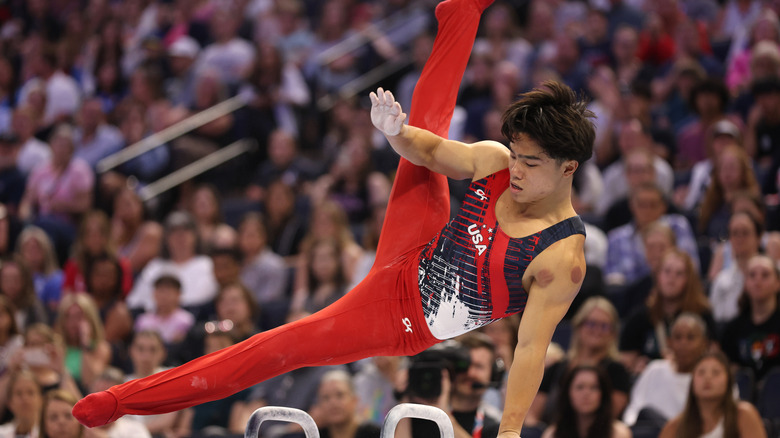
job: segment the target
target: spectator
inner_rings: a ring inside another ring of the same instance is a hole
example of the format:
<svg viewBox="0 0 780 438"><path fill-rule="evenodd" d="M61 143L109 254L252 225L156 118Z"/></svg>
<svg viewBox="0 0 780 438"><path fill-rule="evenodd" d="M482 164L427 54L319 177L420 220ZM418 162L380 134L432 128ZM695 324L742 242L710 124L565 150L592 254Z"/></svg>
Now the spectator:
<svg viewBox="0 0 780 438"><path fill-rule="evenodd" d="M598 367L587 365L579 365L568 372L562 386L562 393L559 399L559 407L556 421L544 431L543 438L583 438L593 436L616 438L627 438L632 436L630 430L621 422L614 419L611 399L608 394L612 392L608 376L604 370Z"/></svg>
<svg viewBox="0 0 780 438"><path fill-rule="evenodd" d="M0 438L37 438L39 434L39 423L42 400L42 389L31 372L27 371L17 371L11 375L7 389L8 407L13 416L12 420L0 426Z"/></svg>
<svg viewBox="0 0 780 438"><path fill-rule="evenodd" d="M744 289L745 273L748 261L759 252L763 227L762 223L746 211L733 213L729 222L729 240L733 262L717 273L712 283L709 296L713 307L713 317L717 323L724 324L738 316L739 310L738 303Z"/></svg>
<svg viewBox="0 0 780 438"><path fill-rule="evenodd" d="M371 156L371 146L366 138L353 135L343 144L335 162L331 166L329 172L317 180L312 198L315 206L325 199L333 201L340 205L346 214L350 227L357 227L370 216L373 205L386 203L389 198L391 183L384 174L374 171Z"/></svg>
<svg viewBox="0 0 780 438"><path fill-rule="evenodd" d="M772 9L762 9L760 16L755 21L750 24L749 34L744 38L740 38L743 45L739 47L732 45L735 49L729 55L726 76L726 82L732 94L736 95L743 90L749 85L751 76L750 71L750 60L752 51L760 41L772 41L776 43L780 43L780 23L776 14Z"/></svg>
<svg viewBox="0 0 780 438"><path fill-rule="evenodd" d="M700 160L693 165L689 181L686 187L680 190L681 195L675 195L685 199L677 204L686 212L695 211L699 206L706 191L711 184L711 177L716 159L721 156L724 149L731 144L742 145L742 133L739 127L728 119L721 119L710 128L705 140L705 146L706 158Z"/></svg>
<svg viewBox="0 0 780 438"><path fill-rule="evenodd" d="M115 257L104 254L92 259L85 274L86 280L86 293L94 299L104 328L106 341L123 349L132 330L133 324L133 319L125 303L122 288L124 274L120 263Z"/></svg>
<svg viewBox="0 0 780 438"><path fill-rule="evenodd" d="M94 428L95 432L106 436L106 438L150 438L152 437L145 425L131 418L123 417L112 423ZM104 371L90 388L90 392L98 392L107 389L112 386L125 382L124 376L120 370L115 368L109 367Z"/></svg>
<svg viewBox="0 0 780 438"><path fill-rule="evenodd" d="M237 402L245 402L250 393L250 389L245 389L229 396L225 398L204 403L187 410L192 418L190 428L196 432L193 436L197 436L197 431L203 434L213 434L222 433L227 434L230 421L230 417L224 414L231 412L233 405ZM204 354L209 354L235 344L237 339L231 331L214 330L206 332L204 340Z"/></svg>
<svg viewBox="0 0 780 438"><path fill-rule="evenodd" d="M742 148L736 145L729 145L724 148L720 156L716 158L712 176L712 182L705 193L700 209L698 220L698 231L713 240L724 240L728 235L728 221L731 214L731 203L736 193L744 190L757 195L760 191L752 168L751 161Z"/></svg>
<svg viewBox="0 0 780 438"><path fill-rule="evenodd" d="M661 432L658 438L669 438L677 436L730 436L744 438L763 438L767 436L763 423L756 408L748 402L734 399L731 389L734 385L734 378L729 367L728 359L720 352L705 354L697 363L693 370L687 403L682 413L670 421Z"/></svg>
<svg viewBox="0 0 780 438"><path fill-rule="evenodd" d="M238 242L234 242L227 244L222 244L212 249L209 253L211 259L214 267L214 276L219 288L232 284L240 282L240 277L242 258L241 252L238 248Z"/></svg>
<svg viewBox="0 0 780 438"><path fill-rule="evenodd" d="M321 438L379 438L381 429L376 425L371 423L362 423L357 413L358 399L356 395L352 377L348 372L341 370L334 370L322 375L317 393L317 403L312 409L316 418Z"/></svg>
<svg viewBox="0 0 780 438"><path fill-rule="evenodd" d="M27 103L30 91L37 81L42 81L46 94L46 103L43 121L45 125L50 126L66 120L75 114L81 102L81 92L74 78L61 71L57 65L56 55L51 51L41 49L41 52L32 54L29 63L30 73L34 76L24 84L19 92L19 103Z"/></svg>
<svg viewBox="0 0 780 438"><path fill-rule="evenodd" d="M695 313L682 313L675 320L670 330L669 347L671 353L667 358L652 360L639 375L634 383L631 391L630 402L623 415L623 421L629 425L655 427L659 431L668 420L682 413L687 399L693 368L703 354L707 351L709 344L706 323Z"/></svg>
<svg viewBox="0 0 780 438"><path fill-rule="evenodd" d="M367 361L355 374L353 379L354 391L358 399L357 413L359 417L376 425L382 425L388 413L398 402L395 396L396 382L398 374L402 367L403 358L395 356L376 356Z"/></svg>
<svg viewBox="0 0 780 438"><path fill-rule="evenodd" d="M174 275L162 275L154 281L154 292L155 310L151 312L147 311L137 317L134 327L136 332L149 331L155 331L159 333L166 345L181 342L194 324L195 320L193 315L180 307L181 283Z"/></svg>
<svg viewBox="0 0 780 438"><path fill-rule="evenodd" d="M603 195L595 207L595 212L600 215L604 215L612 204L623 197L629 195L626 172L626 160L631 150L644 148L653 150L653 141L647 129L637 120L630 120L622 125L618 139L618 146L621 158L604 169L603 174L604 190ZM655 181L663 194L669 196L672 192L673 172L671 167L665 160L655 155L652 162L655 169Z"/></svg>
<svg viewBox="0 0 780 438"><path fill-rule="evenodd" d="M141 328L136 330L130 348L130 356L132 364L132 373L126 376L126 381L145 377L164 370L163 363L166 358L166 348L165 343L161 335L166 332ZM157 435L184 436L175 433L180 431L175 430L180 416L185 416L185 410L158 415L146 416L130 416L129 418L144 425L150 433Z"/></svg>
<svg viewBox="0 0 780 438"><path fill-rule="evenodd" d="M503 362L497 363L496 348L489 336L479 332L472 332L458 338L459 342L468 350L470 361L468 369L453 376L449 404L451 411L451 416L457 421L452 425L469 435L479 434L486 437L497 436L500 417L499 412L484 402L485 393L489 387L500 384L504 371Z"/></svg>
<svg viewBox="0 0 780 438"><path fill-rule="evenodd" d="M36 323L27 328L24 334L24 344L22 348L18 349L9 361L9 373L0 378L0 387L7 387L8 377L21 370L27 370L31 372L40 387L46 391L54 389L63 389L76 394L83 394L72 377L66 370L65 354L61 339L48 325L41 323ZM2 399L0 405L5 406L8 399ZM0 396L5 395L4 391Z"/></svg>
<svg viewBox="0 0 780 438"><path fill-rule="evenodd" d="M775 175L770 172L776 162L780 161L780 149L777 145L777 140L780 136L777 131L780 126L780 116L777 111L780 107L780 75L775 74L753 82L751 86L752 93L756 100L750 110L745 131L745 151L755 164L757 178L761 187L765 187L776 183ZM775 191L764 189L764 193L770 193Z"/></svg>
<svg viewBox="0 0 780 438"><path fill-rule="evenodd" d="M1 133L0 138L0 201L15 215L25 190L25 176L20 170L17 165L18 147L18 140L13 134L7 133Z"/></svg>
<svg viewBox="0 0 780 438"><path fill-rule="evenodd" d="M344 252L338 240L331 238L322 238L313 241L307 250L302 255L305 259L305 264L307 279L305 283L309 286L305 289L296 289L293 293L290 314L296 314L301 312L314 313L325 308L343 296L346 292L347 281L344 276L343 259Z"/></svg>
<svg viewBox="0 0 780 438"><path fill-rule="evenodd" d="M54 326L56 333L62 337L65 349L65 360L67 371L79 385L85 388L90 388L109 364L111 357L111 347L105 339L105 331L93 299L85 294L71 294L65 296L60 303L59 311Z"/></svg>
<svg viewBox="0 0 780 438"><path fill-rule="evenodd" d="M63 272L59 267L51 240L43 230L33 225L29 225L23 229L17 242L17 252L32 273L34 288L39 299L44 306L51 319L56 312L61 296L63 280Z"/></svg>
<svg viewBox="0 0 780 438"><path fill-rule="evenodd" d="M199 254L199 242L196 223L190 214L182 211L176 211L168 215L165 222L165 246L164 255L149 262L140 275L133 289L127 297L128 306L132 309L144 309L148 311L154 311L154 303L152 298L153 282L163 273L176 275L182 283L181 305L186 309L192 311L197 318L201 311L207 312L210 303L216 294L217 286L213 271L213 264L209 257Z"/></svg>
<svg viewBox="0 0 780 438"><path fill-rule="evenodd" d="M316 165L300 153L297 140L293 134L281 129L276 129L270 133L268 141L268 159L261 162L252 181L246 189L246 196L252 200L259 201L266 201L268 189L271 183L278 179L290 186L302 189L319 173Z"/></svg>
<svg viewBox="0 0 780 438"><path fill-rule="evenodd" d="M40 434L40 438L82 438L86 428L78 422L71 414L71 410L78 400L78 397L74 394L65 390L53 390L46 393L43 399L41 410L39 430Z"/></svg>
<svg viewBox="0 0 780 438"><path fill-rule="evenodd" d="M16 159L17 168L25 175L29 175L33 169L37 164L49 161L52 155L52 152L48 144L35 137L36 132L38 128L38 121L32 107L19 105L14 109L12 117L12 134L16 136L17 141L19 145L19 150Z"/></svg>
<svg viewBox="0 0 780 438"><path fill-rule="evenodd" d="M627 191L626 195L615 200L608 208L602 222L602 227L606 233L632 221L632 214L629 199L629 194L641 187L639 186L653 184L656 180L656 170L654 166L655 157L649 148L637 148L628 152L622 159L627 187Z"/></svg>
<svg viewBox="0 0 780 438"><path fill-rule="evenodd" d="M573 332L567 358L547 367L538 392L529 410L527 423L534 424L539 422L550 423L554 418L555 407L560 403L559 397L565 396L563 383L566 376L571 370L581 365L591 365L599 367L606 371L611 380L610 405L613 410L613 418L618 418L627 404L631 385L630 375L626 369L619 361L617 346L617 339L619 332L619 317L613 305L603 297L592 297L584 303L572 319Z"/></svg>
<svg viewBox="0 0 780 438"><path fill-rule="evenodd" d="M511 316L497 321L481 328L480 330L489 336L496 347L496 360L503 364L505 371L510 369L513 361L517 342L517 336L519 325L519 318ZM485 402L503 412L508 374L510 373L505 373L501 382L495 382L487 391L484 398Z"/></svg>
<svg viewBox="0 0 780 438"><path fill-rule="evenodd" d="M729 91L720 79L706 79L694 85L689 97L689 105L697 116L685 125L681 127L677 134L677 142L678 147L674 157L674 167L677 172L688 172L696 162L703 160L708 156L705 147L706 133L713 127L715 123L723 119L729 120L739 126L743 123L738 116L727 116L726 112L730 102Z"/></svg>
<svg viewBox="0 0 780 438"><path fill-rule="evenodd" d="M235 116L231 113L227 113L171 141L172 167L177 170L220 149L235 140L234 135ZM195 93L191 107L183 108L179 107L168 112L171 122L177 122L206 110L229 98L226 81L213 66L200 69L195 81Z"/></svg>
<svg viewBox="0 0 780 438"><path fill-rule="evenodd" d="M118 254L129 261L131 270L134 277L140 273L147 263L159 255L163 239L163 227L158 223L149 219L143 203L135 191L129 188L125 188L118 193L113 204L113 215L111 219L111 237L112 245L115 245Z"/></svg>
<svg viewBox="0 0 780 438"><path fill-rule="evenodd" d="M175 363L183 363L203 355L205 350L205 339L207 334L217 331L227 331L239 342L245 340L259 332L257 324L257 307L251 292L238 282L223 287L217 295L214 301L215 312L214 319L203 324L196 324L189 332L178 350L171 352Z"/></svg>
<svg viewBox="0 0 780 438"><path fill-rule="evenodd" d="M239 246L243 262L240 275L242 283L252 292L258 304L263 305L274 302L278 303L285 300L289 279L289 271L282 257L273 252L268 244L268 235L264 217L258 213L248 213L243 217L239 226Z"/></svg>
<svg viewBox="0 0 780 438"><path fill-rule="evenodd" d="M68 125L58 125L49 139L52 149L52 160L36 166L28 179L25 194L20 205L20 218L24 220L32 220L49 234L55 244L60 260L64 259L63 255L74 239L78 216L84 213L90 208L94 186L94 175L88 164L74 155L73 129Z"/></svg>
<svg viewBox="0 0 780 438"><path fill-rule="evenodd" d="M627 285L609 286L607 290L607 296L617 309L621 319L625 319L638 307L643 305L653 289L655 279L660 269L663 257L668 250L676 247L676 237L670 226L662 221L657 221L648 225L641 236L645 259L649 268L649 272L641 278L633 283Z"/></svg>
<svg viewBox="0 0 780 438"><path fill-rule="evenodd" d="M238 36L241 15L238 10L226 7L216 9L210 20L210 29L214 42L205 47L199 56L196 69L199 73L205 68L210 68L219 73L221 79L224 83L232 85L247 77L255 57L255 48L247 41Z"/></svg>
<svg viewBox="0 0 780 438"><path fill-rule="evenodd" d="M724 352L734 364L752 369L757 381L761 380L772 367L780 365L780 352L776 346L776 340L780 334L780 306L778 306L778 295L780 291L780 269L772 259L764 255L755 255L748 261L745 279L745 285L739 315L726 326L721 341L721 345Z"/></svg>
<svg viewBox="0 0 780 438"><path fill-rule="evenodd" d="M741 119L748 122L751 108L755 103L755 97L752 90L753 85L769 78L776 77L780 74L780 47L776 41L765 40L757 43L751 52L750 63L750 68L751 80L747 87L738 94L735 98L732 105L733 110L743 118Z"/></svg>
<svg viewBox="0 0 780 438"><path fill-rule="evenodd" d="M667 224L674 232L678 248L690 255L696 274L699 270L698 247L692 230L688 221L684 216L677 214L667 214L668 204L660 190L653 184L644 184L634 190L629 199L629 204L632 214L632 222L614 229L608 233L607 261L604 269L605 281L610 285L621 285L630 284L649 274L650 270L642 248L641 237L648 225L659 220Z"/></svg>
<svg viewBox="0 0 780 438"><path fill-rule="evenodd" d="M171 77L167 79L165 85L166 95L170 98L173 105L189 107L194 103L193 98L195 94L195 69L194 67L201 49L199 43L194 39L186 34L176 39L168 48L167 54L171 70Z"/></svg>
<svg viewBox="0 0 780 438"><path fill-rule="evenodd" d="M314 243L322 239L335 239L340 250L338 254L342 270L341 274L347 284L352 280L358 262L363 253L363 249L355 241L354 235L350 229L345 211L339 204L332 201L325 201L315 207L312 213L308 232L301 244L301 253L304 257L299 257L299 262L296 268L296 277L293 291L299 291L312 290L309 283L310 267L310 261L304 254L310 254Z"/></svg>
<svg viewBox="0 0 780 438"><path fill-rule="evenodd" d="M689 255L677 248L668 250L663 256L660 267L655 279L655 285L644 306L636 309L628 318L621 334L619 347L622 361L633 375L638 375L645 367L649 360L662 358L667 352L667 344L669 328L676 317L683 312L690 312L701 316L707 324L707 334L711 339L714 334L714 322L711 315L710 305L703 291L700 279Z"/></svg>
<svg viewBox="0 0 780 438"><path fill-rule="evenodd" d="M94 169L100 160L118 151L123 147L124 139L118 128L106 122L103 104L99 98L91 98L84 101L80 109L76 126L74 130L75 156L84 160Z"/></svg>
<svg viewBox="0 0 780 438"><path fill-rule="evenodd" d="M249 104L253 112L266 112L271 114L276 126L280 129L297 136L302 129L301 120L307 106L311 101L311 93L299 64L285 59L290 54L282 52L280 47L268 43L261 40L257 45L257 53L245 87L239 92L250 99ZM270 124L265 124L256 129L251 129L252 133L259 133L271 128Z"/></svg>
<svg viewBox="0 0 780 438"><path fill-rule="evenodd" d="M15 352L21 348L23 344L23 340L15 320L15 312L13 307L6 297L0 295L0 376L9 371L10 365L10 359L14 356Z"/></svg>
<svg viewBox="0 0 780 438"><path fill-rule="evenodd" d="M122 188L129 187L128 177L132 183L132 176L141 184L149 184L161 177L170 170L171 154L168 143L164 143L102 174L99 180L99 202L105 205L108 210L113 204L113 197L119 193ZM156 131L163 130L168 119L164 112L164 105L148 107L136 101L125 101L117 111L118 124L124 139L123 149L136 144ZM146 119L156 117L151 121Z"/></svg>
<svg viewBox="0 0 780 438"><path fill-rule="evenodd" d="M64 273L63 289L64 293L86 292L86 272L95 258L105 255L112 257L117 257L110 238L110 224L108 216L101 210L92 210L85 214L81 222L77 238L74 244L71 257L66 261L63 269ZM117 258L122 270L122 282L121 287L123 297L132 289L132 274L128 260Z"/></svg>
<svg viewBox="0 0 780 438"><path fill-rule="evenodd" d="M218 228L224 225L221 208L220 194L215 186L208 184L199 184L191 194L187 203L187 211L192 215L197 227L199 241L206 245L206 251L210 250L216 233Z"/></svg>
<svg viewBox="0 0 780 438"><path fill-rule="evenodd" d="M21 259L17 256L13 256L5 259L0 266L0 294L6 297L16 310L15 315L15 322L20 331L24 331L29 325L39 322L48 323L48 315L43 305L38 298L34 288L32 275L27 267Z"/></svg>
<svg viewBox="0 0 780 438"><path fill-rule="evenodd" d="M12 113L16 98L16 89L18 85L18 75L9 57L5 55L0 56L0 133L6 134L10 132Z"/></svg>

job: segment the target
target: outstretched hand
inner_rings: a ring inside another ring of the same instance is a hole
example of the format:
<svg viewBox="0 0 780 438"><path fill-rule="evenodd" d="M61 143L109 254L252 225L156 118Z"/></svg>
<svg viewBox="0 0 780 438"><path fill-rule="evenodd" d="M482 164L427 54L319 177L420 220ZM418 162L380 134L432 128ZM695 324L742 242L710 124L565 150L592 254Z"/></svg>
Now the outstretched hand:
<svg viewBox="0 0 780 438"><path fill-rule="evenodd" d="M395 99L392 92L383 90L380 86L376 93L370 92L370 99L372 104L371 111L371 120L374 126L381 131L387 136L394 136L399 134L407 115L402 110L401 106Z"/></svg>

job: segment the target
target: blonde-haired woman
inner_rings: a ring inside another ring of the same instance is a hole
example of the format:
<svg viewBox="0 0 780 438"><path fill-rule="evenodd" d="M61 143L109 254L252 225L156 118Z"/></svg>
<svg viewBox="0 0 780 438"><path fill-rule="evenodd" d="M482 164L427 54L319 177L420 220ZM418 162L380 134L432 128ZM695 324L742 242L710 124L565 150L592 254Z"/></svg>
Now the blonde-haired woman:
<svg viewBox="0 0 780 438"><path fill-rule="evenodd" d="M563 379L570 370L581 365L598 366L606 371L611 380L612 392L611 396L613 416L617 417L627 405L631 382L627 369L620 363L617 345L619 326L619 316L613 304L604 297L597 296L590 298L583 303L571 321L573 331L570 345L565 359L552 365L546 369L539 391L529 410L528 417L532 424L541 421L549 423L560 391Z"/></svg>
<svg viewBox="0 0 780 438"><path fill-rule="evenodd" d="M104 328L94 301L91 297L85 294L67 294L61 300L57 317L54 326L55 331L61 336L65 345L65 361L68 371L82 388L89 388L103 372L110 362L111 356L111 349L109 344L105 339Z"/></svg>
<svg viewBox="0 0 780 438"><path fill-rule="evenodd" d="M33 277L33 284L37 295L51 317L55 314L60 300L63 280L63 272L59 267L53 243L43 229L33 225L29 225L24 228L17 241L16 251L27 265Z"/></svg>
<svg viewBox="0 0 780 438"><path fill-rule="evenodd" d="M79 398L71 392L60 389L49 391L45 394L41 410L39 430L40 432L40 438L83 438L85 428L73 417L71 412L73 407Z"/></svg>
<svg viewBox="0 0 780 438"><path fill-rule="evenodd" d="M39 434L38 426L42 399L42 392L41 387L32 373L26 370L19 370L11 374L7 390L8 408L13 416L12 420L0 426L0 438L38 438Z"/></svg>

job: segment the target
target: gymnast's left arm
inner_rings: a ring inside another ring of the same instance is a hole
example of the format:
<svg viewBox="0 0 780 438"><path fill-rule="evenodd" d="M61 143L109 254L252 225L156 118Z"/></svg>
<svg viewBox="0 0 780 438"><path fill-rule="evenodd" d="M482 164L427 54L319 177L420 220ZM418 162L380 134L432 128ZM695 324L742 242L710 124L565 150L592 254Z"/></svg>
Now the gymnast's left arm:
<svg viewBox="0 0 780 438"><path fill-rule="evenodd" d="M504 411L500 426L498 438L516 438L520 436L520 432L527 413L539 387L544 371L544 359L553 334L557 325L566 313L581 285L586 270L582 245L585 239L580 236L573 236L556 243L537 256L530 265L526 275L530 272L533 276L525 309L523 313L518 331L518 341L513 362L509 372Z"/></svg>

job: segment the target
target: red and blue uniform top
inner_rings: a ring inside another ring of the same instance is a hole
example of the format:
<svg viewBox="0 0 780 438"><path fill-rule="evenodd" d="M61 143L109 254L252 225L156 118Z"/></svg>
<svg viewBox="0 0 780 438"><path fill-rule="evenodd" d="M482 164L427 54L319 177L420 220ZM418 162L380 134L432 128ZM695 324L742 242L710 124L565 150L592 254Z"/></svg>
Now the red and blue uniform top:
<svg viewBox="0 0 780 438"><path fill-rule="evenodd" d="M519 238L510 237L500 228L495 213L495 206L499 196L509 187L509 171L504 170L471 183L458 213L427 245L419 257L418 281L425 318L432 334L439 339L448 339L524 310L528 295L522 284L523 275L532 260L545 249L555 242L575 234L585 235L584 225L579 216L571 217L531 235Z"/></svg>

